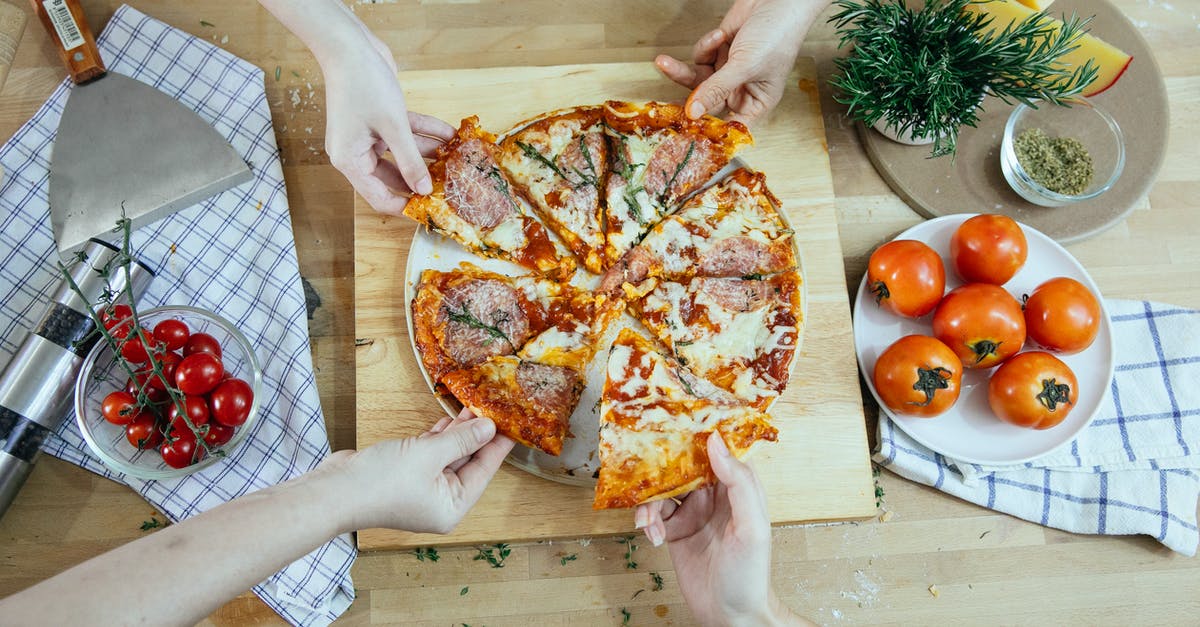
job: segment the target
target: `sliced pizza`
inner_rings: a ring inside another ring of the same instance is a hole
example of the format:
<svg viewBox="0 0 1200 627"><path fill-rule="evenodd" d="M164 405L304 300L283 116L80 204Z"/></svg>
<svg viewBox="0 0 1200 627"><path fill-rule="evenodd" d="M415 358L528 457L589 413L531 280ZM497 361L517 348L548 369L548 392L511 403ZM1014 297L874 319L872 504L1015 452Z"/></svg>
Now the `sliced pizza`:
<svg viewBox="0 0 1200 627"><path fill-rule="evenodd" d="M686 196L696 190L727 164L737 150L753 141L746 127L738 122L727 122L707 115L696 121L688 118L681 105L652 102L645 104L611 101L605 104L604 118L605 128L611 140L610 170L605 189L605 266L615 263Z"/></svg>
<svg viewBox="0 0 1200 627"><path fill-rule="evenodd" d="M500 145L499 162L516 185L530 200L542 222L558 235L589 271L596 273L602 272L605 236L602 224L602 191L606 182L608 151L603 124L603 107L593 106L562 110L518 126L519 130L506 136Z"/></svg>
<svg viewBox="0 0 1200 627"><path fill-rule="evenodd" d="M508 260L546 275L565 280L575 271L575 260L556 246L543 226L527 212L524 202L498 164L496 137L479 126L477 117L464 119L454 138L439 148L436 160L429 166L434 189L431 194L412 196L403 213L434 231L451 237L476 254Z"/></svg>
<svg viewBox="0 0 1200 627"><path fill-rule="evenodd" d="M648 339L629 329L623 329L609 351L607 375L601 399L600 466L593 507L597 509L633 507L641 503L674 497L716 481L707 457L706 440L713 431L719 432L732 453L741 458L758 440L775 441L777 433L768 416L701 378L697 377L676 361L657 351Z"/></svg>
<svg viewBox="0 0 1200 627"><path fill-rule="evenodd" d="M802 329L801 277L797 271L787 271L763 277L696 277L684 282L650 279L644 295L629 302L634 315L645 325L694 373L758 409L764 409L780 395L787 384Z"/></svg>
<svg viewBox="0 0 1200 627"><path fill-rule="evenodd" d="M660 277L672 280L684 280L693 276L726 277L761 276L793 269L797 266L792 232L780 213L781 202L770 193L762 173L740 168L720 182L689 200L682 208L659 223L632 249L602 277L599 290L611 294L619 294L624 283L637 284L648 278Z"/></svg>
<svg viewBox="0 0 1200 627"><path fill-rule="evenodd" d="M451 271L424 270L421 275L412 304L413 338L427 373L435 385L441 386L443 377L449 372L478 365L495 356L516 354L527 341L558 323L580 316L586 320L602 296L580 291L570 285L535 276L511 277L483 270L465 263Z"/></svg>

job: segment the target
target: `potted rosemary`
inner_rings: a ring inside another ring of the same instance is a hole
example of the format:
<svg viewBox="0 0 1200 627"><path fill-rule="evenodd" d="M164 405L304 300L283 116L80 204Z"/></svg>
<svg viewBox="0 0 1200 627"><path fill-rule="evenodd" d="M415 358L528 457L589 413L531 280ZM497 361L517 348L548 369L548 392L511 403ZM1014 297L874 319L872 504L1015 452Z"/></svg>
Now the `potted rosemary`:
<svg viewBox="0 0 1200 627"><path fill-rule="evenodd" d="M1091 61L1074 68L1058 62L1061 56L1075 49L1085 33L1088 20L1072 16L1060 25L1042 11L1007 25L994 24L992 16L983 11L967 11L969 4L984 4L991 0L929 0L919 8L912 8L902 0L836 0L839 11L830 18L840 34L839 46L854 45L848 56L835 60L838 73L830 82L837 89L836 101L849 106L848 115L896 140L914 144L933 144L931 157L954 154L960 126L976 127L978 110L985 95L993 95L1008 103L1017 101L1035 108L1037 99L1062 106L1084 89L1097 75L1097 66Z"/></svg>

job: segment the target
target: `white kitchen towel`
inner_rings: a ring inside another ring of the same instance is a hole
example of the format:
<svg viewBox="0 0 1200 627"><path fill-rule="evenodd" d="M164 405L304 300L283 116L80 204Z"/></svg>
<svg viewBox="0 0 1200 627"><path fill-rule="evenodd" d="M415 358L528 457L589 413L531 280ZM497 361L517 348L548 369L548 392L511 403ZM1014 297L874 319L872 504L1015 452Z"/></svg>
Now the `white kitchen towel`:
<svg viewBox="0 0 1200 627"><path fill-rule="evenodd" d="M206 42L122 5L97 40L108 68L156 87L191 108L221 133L252 167L254 180L133 233L132 250L158 271L139 307L180 304L213 310L234 323L252 341L264 370L263 414L247 439L225 460L199 473L171 481L143 481L112 473L90 455L71 416L43 450L132 487L172 520L179 521L232 499L296 476L315 467L330 451L314 378L305 307L280 159L264 89L264 73L258 67ZM31 119L0 150L0 162L7 173L0 188L0 346L0 363L6 363L45 309L50 290L59 280L48 212L47 185L52 142L71 84L65 80ZM290 623L309 625L326 625L346 610L355 595L349 573L357 552L348 533L331 541L254 587L256 593Z"/></svg>
<svg viewBox="0 0 1200 627"><path fill-rule="evenodd" d="M873 457L878 464L906 478L929 485L969 501L1040 524L1079 533L1120 535L1143 534L1152 536L1174 551L1194 556L1200 536L1197 530L1197 504L1200 488L1200 311L1144 301L1106 300L1116 345L1114 378L1094 420L1075 440L1040 458L1020 465L991 467L960 462L929 450L908 436L883 412L879 422L879 446Z"/></svg>

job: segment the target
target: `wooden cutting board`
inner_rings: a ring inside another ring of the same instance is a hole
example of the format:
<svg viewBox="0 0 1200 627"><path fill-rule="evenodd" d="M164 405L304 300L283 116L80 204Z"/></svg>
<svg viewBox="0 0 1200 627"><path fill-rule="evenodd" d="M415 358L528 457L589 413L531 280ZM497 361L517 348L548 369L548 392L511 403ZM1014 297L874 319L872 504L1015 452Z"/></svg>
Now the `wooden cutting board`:
<svg viewBox="0 0 1200 627"><path fill-rule="evenodd" d="M862 405L827 150L812 59L801 59L782 103L767 122L753 129L756 146L740 154L748 163L767 174L769 187L781 200L797 232L807 287L807 320L800 359L787 390L771 410L780 432L779 442L758 447L753 459L768 493L773 523L867 518L875 513ZM411 220L377 214L359 197L355 205L355 282L357 443L360 449L381 440L420 434L445 414L419 371L406 329L403 289L407 252L417 227ZM613 100L680 100L686 92L660 76L649 62L561 66L403 72L400 76L410 108L454 122L473 113L479 115L484 127L499 133L518 121L551 109ZM592 489L554 483L505 464L480 501L453 533L444 536L375 529L358 533L360 549L397 549L417 546L522 541L632 532L632 511L592 511Z"/></svg>

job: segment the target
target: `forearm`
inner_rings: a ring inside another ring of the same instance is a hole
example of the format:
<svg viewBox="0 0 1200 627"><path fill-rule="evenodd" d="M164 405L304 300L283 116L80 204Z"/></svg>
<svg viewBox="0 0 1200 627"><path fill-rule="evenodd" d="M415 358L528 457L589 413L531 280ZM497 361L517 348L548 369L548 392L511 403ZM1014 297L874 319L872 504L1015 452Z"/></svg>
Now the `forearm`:
<svg viewBox="0 0 1200 627"><path fill-rule="evenodd" d="M349 505L341 501L348 493L342 476L320 470L241 498L92 559L0 602L0 615L9 624L195 624L224 603L349 527ZM136 603L125 602L136 596Z"/></svg>
<svg viewBox="0 0 1200 627"><path fill-rule="evenodd" d="M312 52L322 67L345 51L361 50L365 36L364 28L361 23L340 0L260 0L260 4L276 17L284 26L301 40Z"/></svg>

